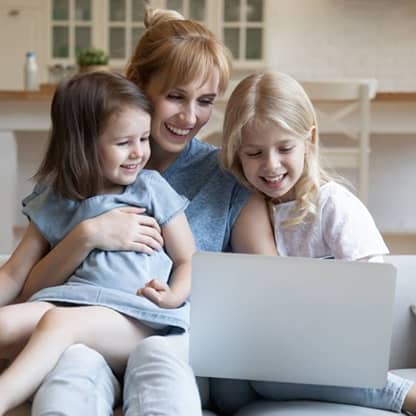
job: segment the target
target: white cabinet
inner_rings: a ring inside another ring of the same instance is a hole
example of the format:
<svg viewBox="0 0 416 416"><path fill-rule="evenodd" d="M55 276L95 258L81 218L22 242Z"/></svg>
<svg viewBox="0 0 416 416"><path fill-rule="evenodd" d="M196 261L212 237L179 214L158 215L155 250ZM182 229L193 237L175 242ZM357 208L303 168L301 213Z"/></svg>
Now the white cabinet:
<svg viewBox="0 0 416 416"><path fill-rule="evenodd" d="M144 30L143 18L144 14L144 0L49 0L49 9L50 63L75 63L77 52L80 48L91 46L102 48L110 53L110 65L114 67L124 67L133 50ZM166 8L179 11L187 18L203 22L221 39L225 42L232 52L236 66L255 66L259 64L264 64L265 58L264 48L265 30L266 0L153 0L152 6L156 8Z"/></svg>
<svg viewBox="0 0 416 416"><path fill-rule="evenodd" d="M78 50L90 46L105 49L110 55L110 66L120 69L125 67L126 63L143 31L144 0L0 0L0 48L3 57L7 56L6 64L1 67L0 90L14 90L23 88L23 65L26 52L33 49L36 53L39 69L39 82L43 83L48 81L48 67L56 64L75 65ZM221 39L228 45L234 56L234 68L254 69L267 63L265 53L267 0L152 0L153 7L176 9L186 17L203 22Z"/></svg>
<svg viewBox="0 0 416 416"><path fill-rule="evenodd" d="M45 62L46 57L45 48L46 40L44 34L44 8L41 0L27 0L23 1L15 0L2 0L0 3L0 49L2 56L2 63L0 71L0 90L14 90L23 89L23 70L26 52L31 50L36 52L38 62ZM40 79L44 78L45 74L45 69L40 66Z"/></svg>

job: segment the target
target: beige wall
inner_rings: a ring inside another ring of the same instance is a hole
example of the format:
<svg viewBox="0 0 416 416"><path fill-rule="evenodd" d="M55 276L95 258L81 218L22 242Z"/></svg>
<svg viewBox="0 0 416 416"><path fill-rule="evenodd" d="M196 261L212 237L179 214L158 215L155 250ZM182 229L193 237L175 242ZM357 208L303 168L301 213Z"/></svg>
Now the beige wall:
<svg viewBox="0 0 416 416"><path fill-rule="evenodd" d="M267 51L271 66L287 72L300 79L318 79L348 77L378 78L380 91L416 91L416 78L415 74L416 60L416 0L269 0L268 27L270 36L267 40Z"/></svg>

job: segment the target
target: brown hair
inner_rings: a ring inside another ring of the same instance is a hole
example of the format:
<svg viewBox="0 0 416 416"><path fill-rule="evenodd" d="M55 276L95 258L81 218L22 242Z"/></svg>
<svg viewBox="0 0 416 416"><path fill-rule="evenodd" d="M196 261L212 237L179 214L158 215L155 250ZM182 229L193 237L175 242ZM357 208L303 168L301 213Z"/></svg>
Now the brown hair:
<svg viewBox="0 0 416 416"><path fill-rule="evenodd" d="M55 92L51 107L51 119L52 125L49 137L49 144L43 160L34 178L51 186L56 192L69 199L80 200L96 195L102 185L103 178L101 165L97 148L97 139L105 127L111 115L119 111L126 106L136 107L149 113L151 109L150 103L137 86L121 75L108 72L95 72L77 75L60 83Z"/></svg>
<svg viewBox="0 0 416 416"><path fill-rule="evenodd" d="M177 12L170 10L152 9L147 6L144 21L146 30L137 45L134 53L131 58L126 71L127 78L134 82L145 91L150 80L156 75L161 75L163 82L160 88L160 94L165 93L177 85L185 85L201 76L206 82L210 77L214 68L219 70L219 92L222 93L226 90L230 76L231 68L231 55L228 49L204 25L194 21L184 19L182 15Z"/></svg>

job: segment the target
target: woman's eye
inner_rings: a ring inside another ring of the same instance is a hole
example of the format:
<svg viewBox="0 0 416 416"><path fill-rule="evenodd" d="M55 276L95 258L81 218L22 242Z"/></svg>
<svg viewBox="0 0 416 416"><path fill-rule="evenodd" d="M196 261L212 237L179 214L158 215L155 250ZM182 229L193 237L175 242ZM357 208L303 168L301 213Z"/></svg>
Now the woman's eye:
<svg viewBox="0 0 416 416"><path fill-rule="evenodd" d="M212 100L199 100L199 104L203 106L210 106L214 104L214 101Z"/></svg>
<svg viewBox="0 0 416 416"><path fill-rule="evenodd" d="M174 94L168 94L168 99L174 100L178 100L182 99L182 96Z"/></svg>

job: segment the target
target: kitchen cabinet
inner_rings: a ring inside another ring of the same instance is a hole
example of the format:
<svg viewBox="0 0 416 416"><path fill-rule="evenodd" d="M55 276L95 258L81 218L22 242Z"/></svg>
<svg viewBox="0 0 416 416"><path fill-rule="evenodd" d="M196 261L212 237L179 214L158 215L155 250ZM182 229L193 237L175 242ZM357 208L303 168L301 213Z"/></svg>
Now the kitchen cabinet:
<svg viewBox="0 0 416 416"><path fill-rule="evenodd" d="M3 55L8 57L7 65L2 66L2 76L0 80L0 90L12 90L23 89L23 68L25 53L31 49L36 53L39 70L39 81L44 84L52 79L47 69L57 64L68 66L75 64L78 51L83 48L92 46L104 49L110 53L110 66L118 70L123 70L137 42L144 30L143 18L144 14L144 1L137 0L2 0L0 7L0 49ZM267 59L265 52L267 5L269 0L153 0L152 5L156 8L168 8L178 10L186 17L203 22L221 39L225 42L232 52L234 60L234 68L255 69L265 66Z"/></svg>
<svg viewBox="0 0 416 416"><path fill-rule="evenodd" d="M44 34L45 21L44 8L41 0L2 0L0 3L0 49L2 56L1 63L2 61L0 83L0 89L5 90L7 89L12 90L23 89L23 71L26 52L33 50L36 54L38 62L45 62L46 58L46 53L45 46L46 42ZM45 71L39 75L45 78Z"/></svg>

